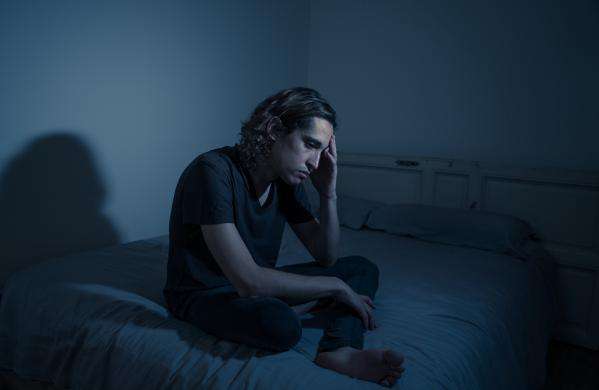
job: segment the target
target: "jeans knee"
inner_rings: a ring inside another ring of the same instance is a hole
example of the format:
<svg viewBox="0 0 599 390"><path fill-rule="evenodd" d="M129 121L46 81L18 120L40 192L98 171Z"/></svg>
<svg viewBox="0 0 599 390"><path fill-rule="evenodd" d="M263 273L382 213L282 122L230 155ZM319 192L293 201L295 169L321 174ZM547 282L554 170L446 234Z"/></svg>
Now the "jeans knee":
<svg viewBox="0 0 599 390"><path fill-rule="evenodd" d="M261 329L266 341L266 348L280 352L288 350L298 343L302 335L302 328L300 319L292 308L284 302L275 298L268 298L270 301L268 310L260 313L260 319Z"/></svg>
<svg viewBox="0 0 599 390"><path fill-rule="evenodd" d="M375 263L368 259L362 256L356 255L358 256L349 256L341 259L349 265L354 269L359 271L364 274L371 275L378 280L380 271L378 267Z"/></svg>

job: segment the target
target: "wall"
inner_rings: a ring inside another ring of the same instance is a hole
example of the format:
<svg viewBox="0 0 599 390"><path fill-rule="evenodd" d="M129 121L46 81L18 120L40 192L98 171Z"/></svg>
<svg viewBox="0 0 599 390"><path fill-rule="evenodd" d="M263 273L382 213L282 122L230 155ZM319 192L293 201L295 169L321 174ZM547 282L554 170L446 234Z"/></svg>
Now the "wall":
<svg viewBox="0 0 599 390"><path fill-rule="evenodd" d="M112 1L102 2L61 0L50 2L3 1L0 5L0 233L1 258L0 284L10 272L45 257L154 236L167 233L170 208L176 182L184 167L200 152L237 141L240 124L262 98L283 88L307 83L309 4L302 1L273 2L269 1L202 1Z"/></svg>
<svg viewBox="0 0 599 390"><path fill-rule="evenodd" d="M340 130L337 140L340 151L469 159L529 166L554 166L584 169L599 169L599 108L599 2L590 0L573 2L540 0L523 2L517 1L354 1L311 1L309 85L316 87L334 104L339 114Z"/></svg>

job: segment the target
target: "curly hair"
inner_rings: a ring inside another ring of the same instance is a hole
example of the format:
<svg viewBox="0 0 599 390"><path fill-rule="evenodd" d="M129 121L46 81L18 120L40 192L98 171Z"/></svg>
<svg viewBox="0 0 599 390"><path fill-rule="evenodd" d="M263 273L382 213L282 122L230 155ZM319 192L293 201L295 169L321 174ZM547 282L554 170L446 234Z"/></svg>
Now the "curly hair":
<svg viewBox="0 0 599 390"><path fill-rule="evenodd" d="M259 162L263 161L269 157L275 140L269 136L267 129L270 123L274 122L277 130L282 130L287 134L291 133L297 129L307 129L312 125L314 116L327 120L332 126L334 132L337 126L335 109L315 90L305 87L296 87L283 90L265 99L256 107L248 120L243 122L240 133L240 141L234 146L238 151L242 165L249 170L254 169Z"/></svg>

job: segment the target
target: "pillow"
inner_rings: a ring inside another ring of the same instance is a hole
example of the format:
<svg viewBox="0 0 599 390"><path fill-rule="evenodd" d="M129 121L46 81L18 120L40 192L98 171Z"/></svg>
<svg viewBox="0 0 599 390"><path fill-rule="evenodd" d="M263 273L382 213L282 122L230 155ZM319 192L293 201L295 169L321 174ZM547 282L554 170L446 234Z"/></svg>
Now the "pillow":
<svg viewBox="0 0 599 390"><path fill-rule="evenodd" d="M348 227L357 230L363 227L372 211L384 206L384 203L343 195L338 196L337 205L339 221L340 225Z"/></svg>
<svg viewBox="0 0 599 390"><path fill-rule="evenodd" d="M518 256L522 252L521 247L527 239L532 238L533 231L530 225L525 221L509 215L482 211L459 209L417 204L395 204L378 208L372 211L366 222L366 226L373 229L383 230L389 233L400 235L405 235L429 241L488 250L500 253L506 253Z"/></svg>
<svg viewBox="0 0 599 390"><path fill-rule="evenodd" d="M337 208L340 225L358 230L365 224L370 212L376 208L383 206L385 204L378 202L354 197L343 195L338 195L337 204ZM311 183L304 182L305 190L311 205L313 213L316 217L320 216L320 195Z"/></svg>

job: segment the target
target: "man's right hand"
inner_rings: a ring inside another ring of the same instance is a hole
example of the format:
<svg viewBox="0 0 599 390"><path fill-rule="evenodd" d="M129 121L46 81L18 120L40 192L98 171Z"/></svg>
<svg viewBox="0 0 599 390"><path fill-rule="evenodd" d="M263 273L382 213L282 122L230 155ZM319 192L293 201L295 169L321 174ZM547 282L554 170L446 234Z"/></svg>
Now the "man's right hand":
<svg viewBox="0 0 599 390"><path fill-rule="evenodd" d="M338 301L345 304L355 311L361 319L366 329L371 330L375 329L377 326L373 314L374 304L369 296L357 294L351 287L341 280L341 287L334 297Z"/></svg>

